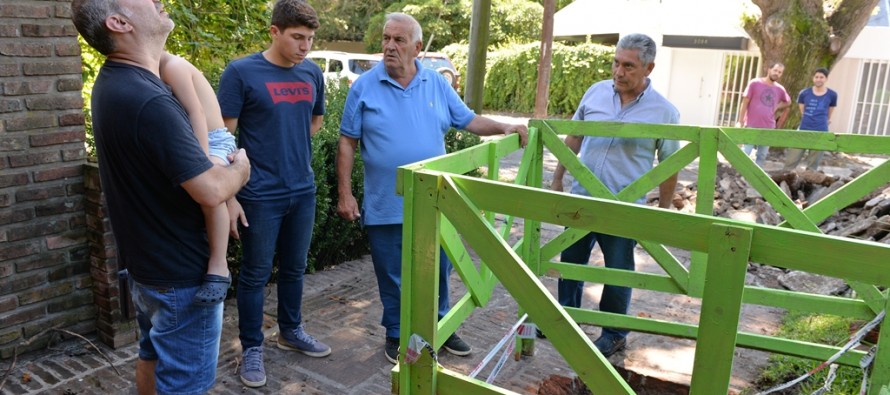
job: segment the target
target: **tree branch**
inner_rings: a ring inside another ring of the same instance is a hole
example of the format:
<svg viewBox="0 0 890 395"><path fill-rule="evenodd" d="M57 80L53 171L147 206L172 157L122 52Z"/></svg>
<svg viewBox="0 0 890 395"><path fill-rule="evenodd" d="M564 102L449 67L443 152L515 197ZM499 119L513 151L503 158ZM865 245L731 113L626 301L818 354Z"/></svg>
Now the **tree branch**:
<svg viewBox="0 0 890 395"><path fill-rule="evenodd" d="M870 16L873 12L879 1L880 0L844 0L837 4L837 8L827 19L828 23L834 34L840 41L840 48L835 54L835 62L841 58L849 49L855 39L866 25Z"/></svg>
<svg viewBox="0 0 890 395"><path fill-rule="evenodd" d="M760 20L763 20L769 16L783 9L787 0L752 0L752 3L756 5L761 11L761 16Z"/></svg>

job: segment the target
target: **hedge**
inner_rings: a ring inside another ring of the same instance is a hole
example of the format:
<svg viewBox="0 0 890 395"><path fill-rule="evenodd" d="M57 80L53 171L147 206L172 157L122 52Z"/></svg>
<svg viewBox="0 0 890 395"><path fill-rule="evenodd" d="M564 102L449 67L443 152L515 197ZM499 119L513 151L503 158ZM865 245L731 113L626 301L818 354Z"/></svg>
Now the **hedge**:
<svg viewBox="0 0 890 395"><path fill-rule="evenodd" d="M488 111L498 111L532 113L534 109L537 81L537 68L540 61L540 43L510 45L498 50L489 52L486 59L485 90L483 94L483 107ZM570 46L556 42L552 48L552 67L549 91L548 114L564 116L573 114L585 91L595 82L611 78L611 66L614 56L614 47L590 43ZM461 44L453 44L446 47L441 51L449 55L461 75L466 76L468 46Z"/></svg>

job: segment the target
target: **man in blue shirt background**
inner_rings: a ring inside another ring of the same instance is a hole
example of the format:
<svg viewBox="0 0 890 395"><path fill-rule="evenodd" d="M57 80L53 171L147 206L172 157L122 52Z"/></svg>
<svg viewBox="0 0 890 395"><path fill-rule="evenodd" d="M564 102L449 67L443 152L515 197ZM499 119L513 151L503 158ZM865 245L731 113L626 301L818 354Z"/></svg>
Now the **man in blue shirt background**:
<svg viewBox="0 0 890 395"><path fill-rule="evenodd" d="M387 14L383 34L384 59L354 82L349 91L342 118L337 160L338 188L338 214L349 221L361 219L369 234L373 262L383 307L382 325L386 328L384 354L390 362L397 363L400 334L400 294L403 209L402 197L396 195L396 167L445 154L444 138L450 127L465 129L477 135L489 135L519 133L523 147L527 141L527 126L499 122L474 114L463 102L441 75L423 67L417 59L423 44L421 26L412 16L400 13ZM364 197L362 214L352 193L352 174L355 153L360 141L364 168ZM448 280L452 265L443 252L440 256L439 317L443 317L450 308ZM470 354L470 347L454 333L443 345L446 350L456 355L464 356Z"/></svg>
<svg viewBox="0 0 890 395"><path fill-rule="evenodd" d="M655 65L656 43L644 34L631 34L619 39L612 67L612 79L598 82L592 85L582 98L573 120L602 121L636 123L679 124L679 112L671 103L652 88L649 76ZM661 162L679 149L678 141L658 139L581 136L568 135L565 140L568 147L580 155L580 159L606 187L616 194L651 169L656 155ZM587 265L594 245L599 241L606 267L627 270L635 270L634 250L635 240L595 232L591 232L561 253L561 261ZM602 311L627 315L631 297L631 288L604 284L600 305ZM593 343L607 357L624 348L628 331L611 328L603 328L601 336ZM558 283L558 300L562 306L580 307L583 294L584 281L560 279ZM676 173L659 186L659 207L670 208L677 180ZM560 163L554 173L551 189L562 192L565 167ZM570 191L574 194L590 196L589 192L575 180ZM644 204L645 195L635 201Z"/></svg>

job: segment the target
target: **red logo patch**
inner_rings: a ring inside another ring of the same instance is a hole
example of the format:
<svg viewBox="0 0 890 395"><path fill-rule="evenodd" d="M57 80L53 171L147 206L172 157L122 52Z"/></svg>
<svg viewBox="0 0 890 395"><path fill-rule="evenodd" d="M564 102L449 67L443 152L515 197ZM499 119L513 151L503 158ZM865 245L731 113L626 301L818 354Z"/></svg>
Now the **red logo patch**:
<svg viewBox="0 0 890 395"><path fill-rule="evenodd" d="M309 83L303 82L272 82L265 84L275 105L281 102L294 103L302 101L312 101L312 87Z"/></svg>

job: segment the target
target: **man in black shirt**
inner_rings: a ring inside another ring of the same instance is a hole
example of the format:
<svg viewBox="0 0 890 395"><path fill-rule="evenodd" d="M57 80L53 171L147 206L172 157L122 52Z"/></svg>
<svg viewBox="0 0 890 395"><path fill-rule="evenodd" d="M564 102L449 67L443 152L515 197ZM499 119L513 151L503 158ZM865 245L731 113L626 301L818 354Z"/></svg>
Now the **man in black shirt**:
<svg viewBox="0 0 890 395"><path fill-rule="evenodd" d="M201 206L217 206L232 197L248 180L251 166L243 149L235 153L230 166L213 166L194 135L186 113L159 77L159 63L166 39L174 24L157 0L75 0L72 4L72 19L77 29L87 42L107 57L94 86L92 96L93 128L99 162L100 175L118 248L120 263L130 273L130 286L140 328L140 349L136 369L137 387L140 393L203 393L214 384L222 322L222 304L205 306L192 303L192 298L199 288L207 268L209 249Z"/></svg>

